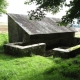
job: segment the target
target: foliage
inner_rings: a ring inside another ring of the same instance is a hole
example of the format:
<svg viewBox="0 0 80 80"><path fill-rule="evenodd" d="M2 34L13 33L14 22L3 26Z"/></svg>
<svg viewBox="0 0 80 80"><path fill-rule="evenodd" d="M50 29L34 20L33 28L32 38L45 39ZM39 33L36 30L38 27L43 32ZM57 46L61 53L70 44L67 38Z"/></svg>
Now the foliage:
<svg viewBox="0 0 80 80"><path fill-rule="evenodd" d="M69 10L66 12L66 15L62 17L62 22L60 23L61 25L65 25L65 26L70 23L71 24L73 22L74 19L78 19L78 22L80 17L80 10L79 7L80 7L80 0L70 0L70 3L66 3L66 0L27 0L25 1L25 4L31 4L31 3L36 3L36 5L40 5L38 6L38 11L37 11L37 9L36 10L33 10L29 13L31 17L29 18L32 19L33 17L36 17L36 19L40 19L40 15L42 19L44 17L44 13L45 11L49 11L50 12L51 11L53 14L56 13L59 11L63 8L63 6L66 6L69 7ZM42 10L43 14L40 14L41 9ZM39 13L38 12L39 11ZM39 10L40 10L40 11ZM38 14L37 13L38 13ZM43 16L43 17L42 16Z"/></svg>
<svg viewBox="0 0 80 80"><path fill-rule="evenodd" d="M0 33L0 52L1 54L4 50L3 45L7 43L8 43L8 34Z"/></svg>
<svg viewBox="0 0 80 80"><path fill-rule="evenodd" d="M8 34L2 33L0 33L0 45L6 44L8 41Z"/></svg>
<svg viewBox="0 0 80 80"><path fill-rule="evenodd" d="M8 4L6 1L7 0L0 0L0 16L2 13L6 13L6 8Z"/></svg>

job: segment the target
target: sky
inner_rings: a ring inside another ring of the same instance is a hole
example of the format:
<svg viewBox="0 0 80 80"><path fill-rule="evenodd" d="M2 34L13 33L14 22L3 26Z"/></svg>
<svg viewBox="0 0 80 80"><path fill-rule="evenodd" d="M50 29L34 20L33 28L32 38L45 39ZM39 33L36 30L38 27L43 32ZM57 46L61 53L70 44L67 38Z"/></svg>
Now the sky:
<svg viewBox="0 0 80 80"><path fill-rule="evenodd" d="M7 0L7 1L9 4L6 11L8 12L6 13L10 13L21 14L28 14L27 11L29 11L37 8L36 7L34 4L30 5L26 5L24 4L25 0ZM64 6L63 10L62 10L58 13L55 15L54 16L49 13L46 15L49 17L53 17L60 18L67 13L65 11L69 8L65 8ZM5 15L3 14L1 18L0 16L0 22L5 22L6 24L8 20L7 19L7 15ZM70 0L66 0L68 1Z"/></svg>

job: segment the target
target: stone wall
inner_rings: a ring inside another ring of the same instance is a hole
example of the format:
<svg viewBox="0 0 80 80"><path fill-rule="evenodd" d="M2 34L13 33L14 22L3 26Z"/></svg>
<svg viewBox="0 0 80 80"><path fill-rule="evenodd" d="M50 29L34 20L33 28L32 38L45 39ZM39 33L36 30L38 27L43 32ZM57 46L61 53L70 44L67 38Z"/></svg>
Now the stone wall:
<svg viewBox="0 0 80 80"><path fill-rule="evenodd" d="M79 53L80 55L80 45L74 45L76 46L65 48L63 47L55 48L52 50L53 56L54 57L69 58L72 58L78 55Z"/></svg>
<svg viewBox="0 0 80 80"><path fill-rule="evenodd" d="M14 20L10 17L8 15L8 28L9 40L10 43L17 42L21 42L25 41L25 34L26 36L26 40L27 38L26 42L29 42L29 35L26 33L25 32Z"/></svg>
<svg viewBox="0 0 80 80"><path fill-rule="evenodd" d="M46 50L46 44L44 43L40 43L36 44L28 45L23 46L22 43L23 42L19 42L17 43L13 43L5 44L4 46L4 50L6 54L10 54L11 55L20 57L25 56L32 56L32 54L41 55L43 55L44 57Z"/></svg>
<svg viewBox="0 0 80 80"><path fill-rule="evenodd" d="M74 33L75 32L70 32L72 33L61 33L49 34L35 35L31 35L30 38L30 42L31 44L36 43L42 42L46 43L47 47L53 46L51 47L64 46L69 46L73 45Z"/></svg>
<svg viewBox="0 0 80 80"><path fill-rule="evenodd" d="M77 45L80 44L80 38L76 38L76 36L73 40L73 45Z"/></svg>

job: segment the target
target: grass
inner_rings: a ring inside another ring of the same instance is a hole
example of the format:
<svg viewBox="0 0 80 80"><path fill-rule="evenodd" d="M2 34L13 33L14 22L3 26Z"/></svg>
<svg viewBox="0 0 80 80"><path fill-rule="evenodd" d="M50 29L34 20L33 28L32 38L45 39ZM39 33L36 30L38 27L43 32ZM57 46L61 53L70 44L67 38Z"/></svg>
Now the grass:
<svg viewBox="0 0 80 80"><path fill-rule="evenodd" d="M75 34L75 38L76 37L80 38L80 32L76 32Z"/></svg>
<svg viewBox="0 0 80 80"><path fill-rule="evenodd" d="M22 57L18 58L20 57L15 57L8 55L4 54L3 44L7 43L8 41L7 34L0 34L0 80L80 80L80 55L78 55L74 58L66 59L62 59L58 57L59 58L54 58L53 56L49 57L45 57L33 55L32 57L24 57L20 58Z"/></svg>
<svg viewBox="0 0 80 80"><path fill-rule="evenodd" d="M2 53L4 49L3 48L3 44L9 43L8 42L8 34L2 33L0 33L0 53Z"/></svg>

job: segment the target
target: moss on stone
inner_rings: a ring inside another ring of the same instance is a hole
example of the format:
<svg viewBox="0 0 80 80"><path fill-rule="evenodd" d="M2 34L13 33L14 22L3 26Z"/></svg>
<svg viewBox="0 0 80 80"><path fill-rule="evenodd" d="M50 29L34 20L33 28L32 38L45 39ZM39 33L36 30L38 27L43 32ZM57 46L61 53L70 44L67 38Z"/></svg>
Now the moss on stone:
<svg viewBox="0 0 80 80"><path fill-rule="evenodd" d="M72 51L77 49L80 48L80 45L76 45L76 46L68 48L69 51Z"/></svg>

